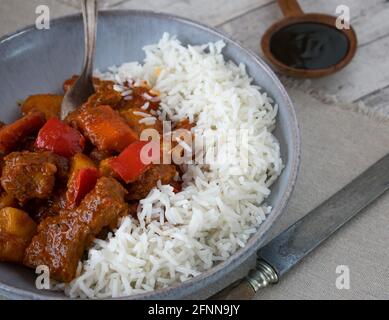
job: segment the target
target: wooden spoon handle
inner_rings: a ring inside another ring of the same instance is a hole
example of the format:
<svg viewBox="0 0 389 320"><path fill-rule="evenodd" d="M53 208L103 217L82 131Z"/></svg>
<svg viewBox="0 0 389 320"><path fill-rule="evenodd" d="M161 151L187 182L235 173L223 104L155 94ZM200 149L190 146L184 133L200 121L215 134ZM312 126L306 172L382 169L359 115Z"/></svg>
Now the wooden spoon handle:
<svg viewBox="0 0 389 320"><path fill-rule="evenodd" d="M285 17L296 16L300 16L304 14L297 0L278 0L278 4L282 11Z"/></svg>

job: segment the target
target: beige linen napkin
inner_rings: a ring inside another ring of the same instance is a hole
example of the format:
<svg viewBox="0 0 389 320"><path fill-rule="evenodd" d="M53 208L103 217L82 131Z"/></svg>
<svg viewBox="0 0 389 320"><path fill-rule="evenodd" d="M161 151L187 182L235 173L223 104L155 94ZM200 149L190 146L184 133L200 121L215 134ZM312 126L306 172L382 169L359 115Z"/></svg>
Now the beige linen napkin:
<svg viewBox="0 0 389 320"><path fill-rule="evenodd" d="M279 232L319 204L384 155L389 152L389 119L377 119L332 105L326 105L297 90L292 90L290 94L294 102L300 125L302 140L302 155L300 172L296 188L286 212L274 227L273 236ZM256 299L378 299L389 299L389 194L387 193L343 228L287 275L277 285L257 293ZM337 289L335 283L338 276L335 269L340 265L348 266L350 273L350 289Z"/></svg>
<svg viewBox="0 0 389 320"><path fill-rule="evenodd" d="M302 141L302 154L300 171L294 193L285 212L271 230L271 237L276 235L322 202L383 156L389 152L389 119L373 117L357 112L358 108L351 107L347 110L342 106L325 104L297 89L288 90L294 103L300 126ZM338 232L297 266L278 283L257 293L254 299L389 299L389 194L387 193ZM212 293L228 282L240 277L254 263L254 258L244 264L235 272L213 287L205 289L201 296L202 298ZM350 272L350 289L337 290L336 279L340 274L335 273L338 265L346 265Z"/></svg>

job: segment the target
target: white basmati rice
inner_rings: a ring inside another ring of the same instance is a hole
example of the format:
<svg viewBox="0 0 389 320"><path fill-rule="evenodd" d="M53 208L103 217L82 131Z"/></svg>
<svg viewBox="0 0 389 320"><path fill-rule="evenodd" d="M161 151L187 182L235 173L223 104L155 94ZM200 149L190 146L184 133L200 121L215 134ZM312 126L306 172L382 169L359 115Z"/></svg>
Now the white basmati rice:
<svg viewBox="0 0 389 320"><path fill-rule="evenodd" d="M138 122L141 124L143 123L147 125L153 125L155 124L157 119L155 117L149 116L150 117L145 117L139 120Z"/></svg>
<svg viewBox="0 0 389 320"><path fill-rule="evenodd" d="M128 96L132 96L130 95L134 92L131 90L127 90L123 91L122 92L120 91L118 92L121 92L121 95L124 97Z"/></svg>
<svg viewBox="0 0 389 320"><path fill-rule="evenodd" d="M143 117L150 117L150 114L144 112L134 111L133 114L136 115Z"/></svg>
<svg viewBox="0 0 389 320"><path fill-rule="evenodd" d="M209 269L216 263L226 259L243 246L272 209L263 202L270 193L269 186L279 175L283 167L278 143L272 134L277 110L265 93L261 93L260 88L252 84L244 66L225 61L222 52L224 42L211 43L201 46L184 46L175 38L165 34L159 43L144 48L146 55L143 65L134 62L111 68L100 77L115 80L118 91L124 91L122 86L125 80L140 85L142 79L146 80L160 93L161 105L160 118L178 122L186 117L196 122L196 130L215 130L220 135L231 130L246 129L250 131L247 150L248 168L242 168L239 163L202 165L196 164L183 166L183 191L174 194L172 186L158 184L140 204L138 210L138 220L129 216L123 219L119 228L104 241L96 240L80 270L77 278L64 288L70 297L97 298L126 296L156 289L189 279ZM237 153L244 147L236 145Z"/></svg>
<svg viewBox="0 0 389 320"><path fill-rule="evenodd" d="M151 103L147 102L142 106L141 107L142 110L147 110L149 108L150 104Z"/></svg>

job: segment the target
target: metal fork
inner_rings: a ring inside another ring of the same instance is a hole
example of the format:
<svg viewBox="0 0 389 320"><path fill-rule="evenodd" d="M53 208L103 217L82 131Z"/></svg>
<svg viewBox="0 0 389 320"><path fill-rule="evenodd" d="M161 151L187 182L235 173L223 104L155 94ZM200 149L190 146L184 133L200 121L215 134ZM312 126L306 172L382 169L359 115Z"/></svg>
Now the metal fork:
<svg viewBox="0 0 389 320"><path fill-rule="evenodd" d="M63 99L61 107L61 119L64 119L69 113L73 111L85 102L95 91L93 84L93 61L95 49L97 24L97 4L96 0L81 0L84 28L84 42L85 46L84 53L84 63L82 71L79 77L73 86L68 90Z"/></svg>

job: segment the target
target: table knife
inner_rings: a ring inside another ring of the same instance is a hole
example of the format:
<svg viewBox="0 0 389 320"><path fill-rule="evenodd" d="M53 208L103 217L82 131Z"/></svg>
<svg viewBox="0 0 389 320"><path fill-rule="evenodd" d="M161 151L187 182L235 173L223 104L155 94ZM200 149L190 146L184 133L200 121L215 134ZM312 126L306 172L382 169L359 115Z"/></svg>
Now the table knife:
<svg viewBox="0 0 389 320"><path fill-rule="evenodd" d="M389 189L389 153L332 196L284 231L257 252L257 265L244 279L239 280L210 298L217 300L242 300L251 299L258 290L277 283L281 277L334 233L376 199Z"/></svg>

